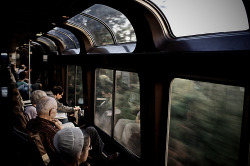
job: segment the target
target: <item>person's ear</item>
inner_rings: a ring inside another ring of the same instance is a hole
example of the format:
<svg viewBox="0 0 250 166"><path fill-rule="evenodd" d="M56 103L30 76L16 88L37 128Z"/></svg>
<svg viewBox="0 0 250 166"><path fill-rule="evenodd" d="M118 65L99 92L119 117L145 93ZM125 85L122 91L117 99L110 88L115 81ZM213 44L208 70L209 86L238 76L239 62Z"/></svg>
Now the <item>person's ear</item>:
<svg viewBox="0 0 250 166"><path fill-rule="evenodd" d="M82 151L77 154L77 156L78 161L81 157Z"/></svg>
<svg viewBox="0 0 250 166"><path fill-rule="evenodd" d="M51 116L52 109L50 109L49 112L49 116Z"/></svg>
<svg viewBox="0 0 250 166"><path fill-rule="evenodd" d="M56 117L56 113L57 113L56 109L50 109L49 114L49 116L55 118Z"/></svg>

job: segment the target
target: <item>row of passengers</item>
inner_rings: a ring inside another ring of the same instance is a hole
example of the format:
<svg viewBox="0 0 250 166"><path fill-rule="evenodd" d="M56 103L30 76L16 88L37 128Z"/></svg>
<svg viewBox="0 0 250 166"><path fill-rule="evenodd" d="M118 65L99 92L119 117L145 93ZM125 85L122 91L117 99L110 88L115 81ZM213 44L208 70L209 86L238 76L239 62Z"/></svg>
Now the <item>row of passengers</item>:
<svg viewBox="0 0 250 166"><path fill-rule="evenodd" d="M27 125L27 129L32 132L39 133L46 150L48 153L49 157L53 160L55 151L55 149L53 145L53 138L55 134L58 131L63 128L62 123L58 120L54 117L56 117L57 110L57 103L55 99L51 97L46 96L46 95L47 94L40 90L37 90L32 93L34 96L34 102L36 103L36 107L32 106L34 107L37 114L36 118L29 121ZM91 152L91 154L92 158L96 160L96 163L101 162L103 159L102 155L104 144L100 138L95 128L91 127L88 127L84 129L90 136L91 138L91 144L93 148ZM109 160L114 159L112 158L117 157L117 153L112 154L114 155L109 155Z"/></svg>
<svg viewBox="0 0 250 166"><path fill-rule="evenodd" d="M40 136L47 153L48 153L50 160L50 165L58 165L59 162L61 166L62 165L78 165L79 162L86 162L86 157L83 158L84 155L88 153L87 150L83 150L84 141L83 140L83 131L77 132L77 128L63 128L62 123L58 120L55 119L57 106L56 100L51 97L45 96L40 98L36 106L37 112L37 116L35 119L31 119L26 126L27 130L35 133L39 133ZM71 147L75 145L71 142L78 144L73 148ZM84 153L80 159L81 153ZM87 134L84 134L87 139Z"/></svg>
<svg viewBox="0 0 250 166"><path fill-rule="evenodd" d="M30 99L32 104L33 105L25 108L25 113L27 113L30 119L36 118L37 114L35 107L36 105L36 101L40 99L42 97L47 95L56 99L57 103L57 112L56 119L60 120L63 124L69 122L67 117L67 113L72 113L80 110L80 108L79 106L73 107L71 107L63 105L64 104L58 101L62 98L64 92L63 88L60 86L54 86L52 90L52 91L45 92L41 90L37 90L32 92Z"/></svg>
<svg viewBox="0 0 250 166"><path fill-rule="evenodd" d="M23 71L19 73L19 78L16 83L17 87L20 92L21 95L24 100L28 100L29 98L29 86L27 78L26 80L26 75L27 75L25 71ZM31 87L32 91L39 89L42 89L42 84L40 83L33 83L35 84L31 84Z"/></svg>

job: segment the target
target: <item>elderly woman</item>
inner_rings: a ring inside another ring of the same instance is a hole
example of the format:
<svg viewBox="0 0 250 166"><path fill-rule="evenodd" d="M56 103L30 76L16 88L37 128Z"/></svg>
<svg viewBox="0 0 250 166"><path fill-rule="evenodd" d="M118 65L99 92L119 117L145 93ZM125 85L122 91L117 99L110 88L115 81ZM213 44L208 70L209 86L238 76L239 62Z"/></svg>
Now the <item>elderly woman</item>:
<svg viewBox="0 0 250 166"><path fill-rule="evenodd" d="M37 101L39 101L39 99L45 96L47 96L47 95L44 91L40 90L36 90L34 91L33 91L30 97L30 98L32 105L25 108L24 112L29 116L29 119L33 119L36 118L37 115L36 106Z"/></svg>

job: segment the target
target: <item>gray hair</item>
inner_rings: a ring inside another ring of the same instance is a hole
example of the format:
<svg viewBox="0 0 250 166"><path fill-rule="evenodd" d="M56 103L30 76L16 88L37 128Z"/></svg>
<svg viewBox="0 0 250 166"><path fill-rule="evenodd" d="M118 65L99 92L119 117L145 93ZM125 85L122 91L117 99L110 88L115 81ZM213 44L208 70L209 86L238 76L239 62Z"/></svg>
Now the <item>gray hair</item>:
<svg viewBox="0 0 250 166"><path fill-rule="evenodd" d="M36 104L40 98L45 97L43 96L47 96L47 95L44 91L40 90L36 90L32 92L30 99L32 104Z"/></svg>
<svg viewBox="0 0 250 166"><path fill-rule="evenodd" d="M52 109L57 109L57 103L55 99L51 97L47 96L45 96L41 98L37 101L36 111L37 109L37 113L38 117L40 115L50 113L48 112Z"/></svg>

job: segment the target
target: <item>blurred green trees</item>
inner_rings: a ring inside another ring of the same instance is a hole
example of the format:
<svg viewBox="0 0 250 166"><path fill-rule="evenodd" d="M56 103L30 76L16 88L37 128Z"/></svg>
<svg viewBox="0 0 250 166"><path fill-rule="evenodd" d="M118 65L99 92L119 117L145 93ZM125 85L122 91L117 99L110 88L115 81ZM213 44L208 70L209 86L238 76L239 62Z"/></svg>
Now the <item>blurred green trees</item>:
<svg viewBox="0 0 250 166"><path fill-rule="evenodd" d="M177 165L207 166L211 165L216 166L222 165L231 166L237 165L240 139L242 114L243 110L244 92L244 88L240 87L232 86L203 82L181 79L175 79L172 84L171 103L171 112L169 136L168 159L168 166Z"/></svg>

